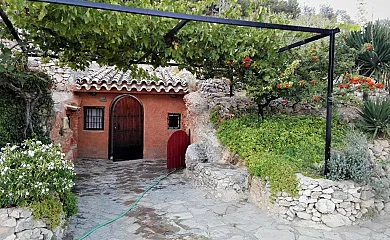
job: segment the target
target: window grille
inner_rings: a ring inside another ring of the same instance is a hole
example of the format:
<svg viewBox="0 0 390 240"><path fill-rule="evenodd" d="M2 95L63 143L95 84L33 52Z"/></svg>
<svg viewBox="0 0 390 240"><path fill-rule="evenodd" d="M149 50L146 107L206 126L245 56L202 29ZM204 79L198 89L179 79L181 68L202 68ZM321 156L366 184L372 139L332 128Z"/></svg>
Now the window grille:
<svg viewBox="0 0 390 240"><path fill-rule="evenodd" d="M84 129L87 130L104 130L104 107L84 107Z"/></svg>

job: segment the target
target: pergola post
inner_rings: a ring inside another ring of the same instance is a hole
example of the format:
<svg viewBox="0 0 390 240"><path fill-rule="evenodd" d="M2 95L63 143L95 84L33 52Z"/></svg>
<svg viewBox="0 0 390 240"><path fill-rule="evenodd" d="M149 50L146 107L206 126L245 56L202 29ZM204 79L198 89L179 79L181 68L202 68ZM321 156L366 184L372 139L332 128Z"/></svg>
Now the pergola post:
<svg viewBox="0 0 390 240"><path fill-rule="evenodd" d="M325 158L324 175L326 176L329 172L329 165L331 142L331 132L332 116L333 94L333 80L334 76L335 44L335 34L337 33L332 33L331 35L330 33L329 52L329 59L328 76L327 97L327 102L326 123L326 134L325 141L326 139L325 148Z"/></svg>

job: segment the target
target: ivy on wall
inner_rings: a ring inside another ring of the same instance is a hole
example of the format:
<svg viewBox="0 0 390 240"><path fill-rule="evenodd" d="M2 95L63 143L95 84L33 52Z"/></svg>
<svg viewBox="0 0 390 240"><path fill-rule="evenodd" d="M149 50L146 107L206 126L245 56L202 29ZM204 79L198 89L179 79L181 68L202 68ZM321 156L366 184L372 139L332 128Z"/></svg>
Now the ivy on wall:
<svg viewBox="0 0 390 240"><path fill-rule="evenodd" d="M49 142L49 137L52 113L53 103L50 90L52 81L48 76L42 73L27 71L19 71L15 72L0 72L0 146L4 146L8 143L18 143L28 138L35 138L45 142Z"/></svg>

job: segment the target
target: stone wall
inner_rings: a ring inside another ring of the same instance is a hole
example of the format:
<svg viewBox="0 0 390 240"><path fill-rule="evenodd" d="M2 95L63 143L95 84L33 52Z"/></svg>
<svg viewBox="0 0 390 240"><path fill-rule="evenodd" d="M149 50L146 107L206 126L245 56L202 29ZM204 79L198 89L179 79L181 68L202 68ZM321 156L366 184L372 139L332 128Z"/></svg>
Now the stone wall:
<svg viewBox="0 0 390 240"><path fill-rule="evenodd" d="M32 212L25 209L19 208L7 208L5 209L0 209L0 239L5 240L38 240L45 239L49 240L54 239L62 239L64 231L64 227L58 227L53 230L48 229L47 225L41 220L37 220L33 219ZM64 226L64 222L63 220L61 226Z"/></svg>
<svg viewBox="0 0 390 240"><path fill-rule="evenodd" d="M32 70L42 71L48 75L53 79L54 83L52 87L52 96L54 103L52 126L51 127L50 136L54 143L60 143L63 151L66 155L66 159L72 160L77 157L77 133L74 133L70 127L69 129L69 117L77 112L67 110L67 105L76 106L80 105L79 98L75 97L72 91L75 85L75 80L81 72L73 70L67 67L61 67L54 61L47 63L42 63L40 58L30 57L28 63L29 68Z"/></svg>

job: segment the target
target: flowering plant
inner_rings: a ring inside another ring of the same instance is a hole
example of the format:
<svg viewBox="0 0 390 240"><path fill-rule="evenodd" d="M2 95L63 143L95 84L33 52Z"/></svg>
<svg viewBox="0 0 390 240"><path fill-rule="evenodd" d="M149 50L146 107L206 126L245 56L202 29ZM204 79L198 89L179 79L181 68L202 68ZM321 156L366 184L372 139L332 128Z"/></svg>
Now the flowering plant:
<svg viewBox="0 0 390 240"><path fill-rule="evenodd" d="M31 140L26 140L20 145L13 145L7 144L0 152L0 207L13 206L24 206L36 201L40 201L52 196L60 196L69 191L73 187L75 176L73 162L63 159L64 155L61 151L59 145L49 144L43 144L39 141Z"/></svg>

